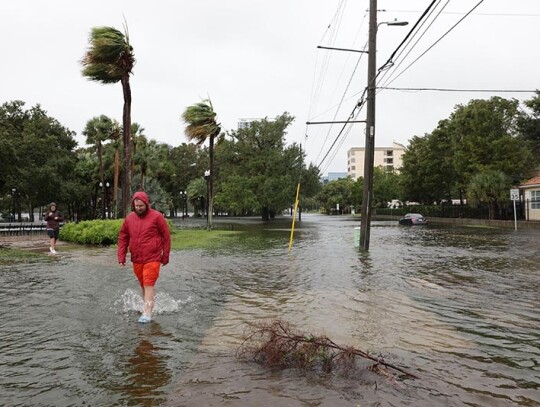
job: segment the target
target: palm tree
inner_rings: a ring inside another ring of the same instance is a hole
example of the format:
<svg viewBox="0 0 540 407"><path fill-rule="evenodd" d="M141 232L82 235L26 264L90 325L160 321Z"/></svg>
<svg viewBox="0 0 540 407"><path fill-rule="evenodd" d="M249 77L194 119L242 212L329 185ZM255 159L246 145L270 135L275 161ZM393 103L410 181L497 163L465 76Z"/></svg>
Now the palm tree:
<svg viewBox="0 0 540 407"><path fill-rule="evenodd" d="M471 179L467 191L467 200L470 205L486 204L488 207L489 215L489 219L496 219L497 209L501 203L503 203L508 200L508 190L510 189L511 181L501 170L488 170L477 174Z"/></svg>
<svg viewBox="0 0 540 407"><path fill-rule="evenodd" d="M139 165L140 159L140 151L144 151L145 146L148 144L148 140L145 134L145 129L138 123L134 122L131 126L132 144L132 150L131 173L133 177L136 173L135 168L136 165ZM144 176L141 181L141 185L137 185L136 189L144 190Z"/></svg>
<svg viewBox="0 0 540 407"><path fill-rule="evenodd" d="M124 102L123 111L123 133L124 155L124 172L122 194L122 212L124 217L127 213L131 180L131 92L129 79L135 62L133 48L129 42L127 27L125 29L125 34L112 27L94 27L91 31L89 41L89 47L81 62L83 67L82 74L91 80L107 84L121 82L123 91Z"/></svg>
<svg viewBox="0 0 540 407"><path fill-rule="evenodd" d="M103 158L103 142L110 140L113 127L113 121L108 117L102 114L101 116L90 119L87 123L82 133L86 136L86 144L95 146L98 158L99 180L102 186L105 185ZM102 218L105 219L105 188L103 190Z"/></svg>
<svg viewBox="0 0 540 407"><path fill-rule="evenodd" d="M208 179L208 218L207 229L211 231L212 225L213 199L214 155L214 142L216 137L219 136L221 129L220 124L216 122L216 116L210 99L206 99L201 102L191 106L187 107L182 116L183 119L188 125L185 130L186 135L190 141L194 141L198 145L202 145L208 138L209 142L209 169L210 171Z"/></svg>

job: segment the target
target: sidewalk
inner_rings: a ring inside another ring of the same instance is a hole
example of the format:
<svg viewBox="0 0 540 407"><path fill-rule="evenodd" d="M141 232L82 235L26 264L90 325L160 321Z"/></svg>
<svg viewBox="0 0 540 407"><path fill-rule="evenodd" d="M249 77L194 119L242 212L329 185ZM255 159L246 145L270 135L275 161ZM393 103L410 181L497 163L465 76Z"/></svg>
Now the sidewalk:
<svg viewBox="0 0 540 407"><path fill-rule="evenodd" d="M50 240L48 236L44 233L42 234L21 235L5 236L0 236L0 247L4 247L15 248L25 250L48 250L50 244ZM56 245L60 245L62 244L59 240Z"/></svg>

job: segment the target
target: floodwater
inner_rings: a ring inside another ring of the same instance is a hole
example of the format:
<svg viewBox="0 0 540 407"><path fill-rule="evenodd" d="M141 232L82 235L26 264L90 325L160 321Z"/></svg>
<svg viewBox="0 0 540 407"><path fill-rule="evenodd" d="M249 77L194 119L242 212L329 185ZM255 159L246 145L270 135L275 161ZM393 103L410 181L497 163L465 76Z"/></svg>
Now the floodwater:
<svg viewBox="0 0 540 407"><path fill-rule="evenodd" d="M393 222L373 222L369 254L360 254L354 246L354 227L359 225L350 218L304 215L297 227L292 253L288 253L290 218L265 224L255 221L234 226L247 232L236 248L205 251L175 251L159 277L155 321L145 326L136 323L142 303L131 269L116 265L115 248L82 248L61 246L59 255L41 263L0 266L0 405L13 406L215 406L540 406L540 231L453 227L402 227ZM418 380L401 374L393 377L361 369L351 376L304 374L295 370L275 371L234 357L248 323L282 319L299 331L328 336L337 343L367 351L418 375Z"/></svg>

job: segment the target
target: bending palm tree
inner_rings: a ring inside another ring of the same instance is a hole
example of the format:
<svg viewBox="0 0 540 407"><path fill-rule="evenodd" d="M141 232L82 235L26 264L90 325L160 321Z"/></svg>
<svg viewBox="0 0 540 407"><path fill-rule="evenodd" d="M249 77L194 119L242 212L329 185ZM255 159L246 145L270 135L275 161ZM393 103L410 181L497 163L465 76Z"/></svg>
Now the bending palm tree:
<svg viewBox="0 0 540 407"><path fill-rule="evenodd" d="M89 41L89 47L81 62L83 66L82 74L91 80L107 84L121 82L124 96L123 119L124 168L122 195L122 214L126 217L129 206L129 199L131 178L131 93L129 80L135 61L133 49L129 42L127 30L125 34L112 27L94 27L91 31Z"/></svg>
<svg viewBox="0 0 540 407"><path fill-rule="evenodd" d="M208 99L194 105L187 107L182 116L183 119L188 125L185 130L186 135L190 141L195 141L196 145L201 145L209 138L209 166L210 172L208 182L208 220L207 229L211 231L212 225L213 199L214 155L214 142L216 137L219 136L221 129L220 125L216 121L216 114L213 109L212 102Z"/></svg>

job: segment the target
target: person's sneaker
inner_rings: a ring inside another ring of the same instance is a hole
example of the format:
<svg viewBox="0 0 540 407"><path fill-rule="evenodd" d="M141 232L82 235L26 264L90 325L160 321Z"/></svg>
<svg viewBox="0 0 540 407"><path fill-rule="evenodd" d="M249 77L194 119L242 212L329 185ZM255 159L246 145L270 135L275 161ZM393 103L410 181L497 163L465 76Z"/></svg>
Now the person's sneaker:
<svg viewBox="0 0 540 407"><path fill-rule="evenodd" d="M151 322L151 317L150 317L146 315L142 315L139 319L138 322L141 323L147 323Z"/></svg>
<svg viewBox="0 0 540 407"><path fill-rule="evenodd" d="M51 254L56 254L57 253L56 250L51 247L50 246L50 250Z"/></svg>

